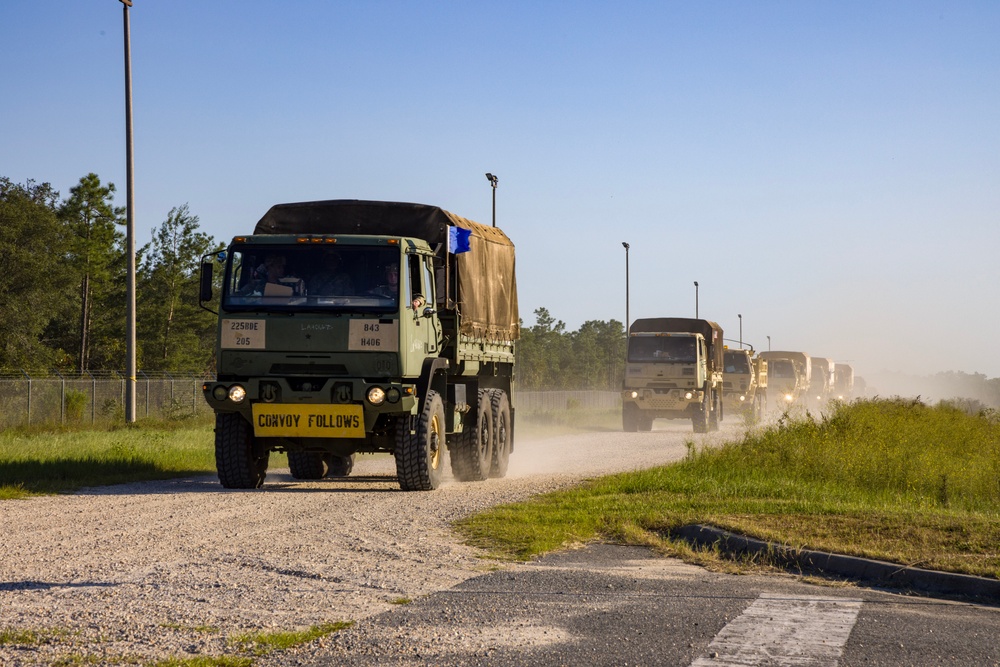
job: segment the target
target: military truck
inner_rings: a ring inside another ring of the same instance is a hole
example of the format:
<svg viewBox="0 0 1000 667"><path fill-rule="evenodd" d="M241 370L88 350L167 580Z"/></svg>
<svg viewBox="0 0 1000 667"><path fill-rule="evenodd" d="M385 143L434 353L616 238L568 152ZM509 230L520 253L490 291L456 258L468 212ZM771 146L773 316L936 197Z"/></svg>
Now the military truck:
<svg viewBox="0 0 1000 667"><path fill-rule="evenodd" d="M785 410L793 406L799 405L804 406L807 398L811 380L811 356L805 353L790 351L766 351L759 353L759 357L767 362L768 372L768 382L769 408L774 407L780 410Z"/></svg>
<svg viewBox="0 0 1000 667"><path fill-rule="evenodd" d="M852 400L854 392L855 377L853 368L850 364L844 363L835 363L835 374L833 395L839 400L844 401L848 401Z"/></svg>
<svg viewBox="0 0 1000 667"><path fill-rule="evenodd" d="M754 354L753 348L733 349L726 347L724 353L722 405L726 413L740 414L753 419L759 419L765 409L767 386L767 361Z"/></svg>
<svg viewBox="0 0 1000 667"><path fill-rule="evenodd" d="M215 452L219 480L227 488L260 488L264 481L270 452L287 452L291 474L299 480L349 475L356 453L392 452L402 490L432 490L441 484L448 458L453 476L462 482L505 476L513 444L515 417L511 388L519 327L513 244L500 229L482 225L430 205L356 200L333 200L275 205L260 219L251 235L235 237L225 253L218 307L217 378L203 385L204 396L216 413ZM202 266L201 297L203 305L213 298L213 263L207 257Z"/></svg>
<svg viewBox="0 0 1000 667"><path fill-rule="evenodd" d="M723 372L723 331L719 325L708 320L684 318L650 318L635 320L629 330L626 369L622 394L623 408L622 417L623 429L630 432L651 430L654 418L691 419L694 432L703 433L716 429L723 417L722 398Z"/></svg>
<svg viewBox="0 0 1000 667"><path fill-rule="evenodd" d="M820 408L824 407L833 395L835 379L835 363L832 359L812 356L811 361L812 375L810 383L809 400L810 404Z"/></svg>

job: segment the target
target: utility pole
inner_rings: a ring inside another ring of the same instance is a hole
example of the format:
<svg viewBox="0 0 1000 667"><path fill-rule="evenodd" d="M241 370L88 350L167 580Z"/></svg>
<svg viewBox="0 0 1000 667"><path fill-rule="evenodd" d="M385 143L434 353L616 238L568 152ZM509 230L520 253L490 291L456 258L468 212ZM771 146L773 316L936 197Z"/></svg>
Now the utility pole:
<svg viewBox="0 0 1000 667"><path fill-rule="evenodd" d="M129 9L132 5L132 0L120 0L123 5L125 79L126 149L126 167L127 175L126 202L127 308L126 354L127 358L126 378L125 415L126 423L134 423L136 419L136 388L137 378L136 349L136 274L134 216L134 185L133 132Z"/></svg>
<svg viewBox="0 0 1000 667"><path fill-rule="evenodd" d="M630 328L629 303L629 251L630 245L626 242L621 242L625 250L625 260L626 258L625 266L626 288L626 316L625 327L626 337L628 337Z"/></svg>
<svg viewBox="0 0 1000 667"><path fill-rule="evenodd" d="M486 176L492 187L492 226L496 228L496 190L498 183L498 177L491 173L486 173Z"/></svg>

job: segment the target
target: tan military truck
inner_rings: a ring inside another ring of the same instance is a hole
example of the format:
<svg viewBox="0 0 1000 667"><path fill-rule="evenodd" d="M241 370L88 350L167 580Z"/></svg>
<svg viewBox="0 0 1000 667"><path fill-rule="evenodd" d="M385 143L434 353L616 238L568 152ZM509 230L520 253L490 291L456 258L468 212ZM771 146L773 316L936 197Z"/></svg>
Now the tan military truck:
<svg viewBox="0 0 1000 667"><path fill-rule="evenodd" d="M722 403L726 413L743 415L751 419L759 419L765 409L767 390L767 361L754 354L753 348L733 349L727 347L724 352L723 393Z"/></svg>
<svg viewBox="0 0 1000 667"><path fill-rule="evenodd" d="M835 363L834 396L837 400L844 401L849 401L853 399L855 380L854 369L850 364L844 363Z"/></svg>
<svg viewBox="0 0 1000 667"><path fill-rule="evenodd" d="M626 370L622 394L623 410L622 415L623 431L651 431L654 419L691 419L694 432L703 433L716 429L723 417L722 396L723 374L723 331L717 323L706 320L686 318L648 318L634 321L629 331Z"/></svg>
<svg viewBox="0 0 1000 667"><path fill-rule="evenodd" d="M812 356L811 360L812 374L809 395L809 404L822 409L833 396L835 380L835 363L832 359Z"/></svg>
<svg viewBox="0 0 1000 667"><path fill-rule="evenodd" d="M215 449L218 478L226 488L258 488L263 484L270 452L286 452L293 478L310 479L349 474L356 453L392 453L402 490L432 490L440 485L449 457L451 472L460 482L505 476L513 443L515 413L511 390L519 326L513 244L499 228L482 225L433 206L393 202L333 200L275 205L259 220L252 234L235 237L221 258L223 275L218 315L217 378L203 385L204 396L216 414ZM202 267L201 300L213 299L212 261Z"/></svg>
<svg viewBox="0 0 1000 667"><path fill-rule="evenodd" d="M768 385L769 409L786 410L794 406L804 406L807 398L811 380L811 357L807 353L791 351L767 351L759 353L759 357L767 362L768 372Z"/></svg>

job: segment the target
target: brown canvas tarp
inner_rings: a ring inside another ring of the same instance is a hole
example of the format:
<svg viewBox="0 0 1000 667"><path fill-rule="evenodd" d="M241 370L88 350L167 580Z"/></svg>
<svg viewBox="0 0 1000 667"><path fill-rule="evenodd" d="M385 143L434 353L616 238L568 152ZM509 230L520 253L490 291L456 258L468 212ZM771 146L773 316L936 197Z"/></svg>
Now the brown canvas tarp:
<svg viewBox="0 0 1000 667"><path fill-rule="evenodd" d="M513 341L519 334L514 245L500 229L480 224L434 206L420 204L355 200L329 200L324 201L281 204L272 207L257 223L253 234L350 234L423 238L446 261L448 253L448 226L454 226L471 230L470 251L454 255L457 281L457 309L461 315L461 333L470 336Z"/></svg>

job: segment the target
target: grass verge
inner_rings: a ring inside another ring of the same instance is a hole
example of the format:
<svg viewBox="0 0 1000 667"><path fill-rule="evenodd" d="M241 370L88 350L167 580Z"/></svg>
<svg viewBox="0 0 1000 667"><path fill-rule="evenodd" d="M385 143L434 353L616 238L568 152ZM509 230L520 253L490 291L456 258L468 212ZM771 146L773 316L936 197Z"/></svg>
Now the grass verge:
<svg viewBox="0 0 1000 667"><path fill-rule="evenodd" d="M679 464L601 478L574 489L547 494L522 503L500 506L459 522L456 526L471 544L484 547L501 557L523 560L564 546L600 539L651 545L691 560L705 557L668 538L673 529L692 523L708 524L789 546L822 550L941 570L1000 578L1000 422L994 412L971 415L945 403L932 408L917 401L877 399L837 405L826 417L782 418L776 425L751 430L742 438L718 448L698 450L689 442L689 455Z"/></svg>

